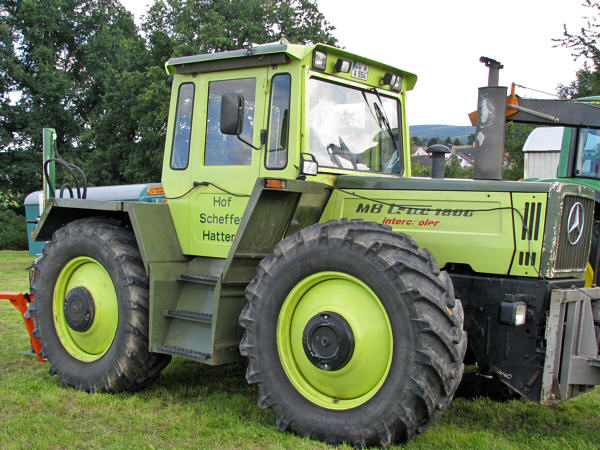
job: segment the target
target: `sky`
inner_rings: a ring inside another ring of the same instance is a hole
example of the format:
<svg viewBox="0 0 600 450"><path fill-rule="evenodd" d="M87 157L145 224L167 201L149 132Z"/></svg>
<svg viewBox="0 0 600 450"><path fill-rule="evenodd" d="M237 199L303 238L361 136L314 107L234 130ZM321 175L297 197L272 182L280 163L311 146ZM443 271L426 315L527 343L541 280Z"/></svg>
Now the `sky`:
<svg viewBox="0 0 600 450"><path fill-rule="evenodd" d="M418 79L415 89L408 93L407 112L409 125L431 124L470 125L467 114L477 108L477 88L487 84L488 69L479 61L480 56L486 56L501 62L504 66L500 73L500 85L509 87L512 82L549 93L555 93L559 84L568 84L575 79L575 72L584 65L582 60L574 61L570 50L557 46L552 40L562 37L564 24L572 33L576 33L584 23L583 17L590 14L591 10L582 6L582 0L416 0L318 0L318 6L328 22L336 28L332 33L346 50L416 74ZM138 22L150 1L140 0L120 0L134 14ZM533 91L518 89L516 93L524 97L552 98Z"/></svg>

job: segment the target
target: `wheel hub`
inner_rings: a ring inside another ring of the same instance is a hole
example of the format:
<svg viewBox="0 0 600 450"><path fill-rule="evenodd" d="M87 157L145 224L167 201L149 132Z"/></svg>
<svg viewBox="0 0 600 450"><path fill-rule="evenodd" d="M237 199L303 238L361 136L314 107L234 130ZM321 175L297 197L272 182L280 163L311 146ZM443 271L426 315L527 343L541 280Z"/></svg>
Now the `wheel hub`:
<svg viewBox="0 0 600 450"><path fill-rule="evenodd" d="M89 291L84 287L75 287L68 292L65 298L64 305L64 313L65 319L70 328L75 331L82 332L87 331L91 326L94 320L95 312L95 307L93 298Z"/></svg>
<svg viewBox="0 0 600 450"><path fill-rule="evenodd" d="M339 314L332 312L321 312L310 319L304 329L303 336L303 345L307 358L317 367L323 370L330 371L338 370L345 366L352 356L354 349L354 335L347 321Z"/></svg>

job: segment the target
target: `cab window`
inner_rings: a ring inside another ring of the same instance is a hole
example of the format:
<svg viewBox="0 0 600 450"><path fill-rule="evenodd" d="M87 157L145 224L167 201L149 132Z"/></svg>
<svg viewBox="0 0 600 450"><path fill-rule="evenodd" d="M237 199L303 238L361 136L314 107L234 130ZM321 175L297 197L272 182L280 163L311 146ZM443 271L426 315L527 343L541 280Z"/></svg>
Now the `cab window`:
<svg viewBox="0 0 600 450"><path fill-rule="evenodd" d="M288 154L289 125L290 103L290 90L291 78L289 74L277 74L272 78L271 87L271 103L269 115L269 138L266 157L266 167L269 169L281 169L286 167Z"/></svg>
<svg viewBox="0 0 600 450"><path fill-rule="evenodd" d="M400 104L397 98L380 94L372 88L365 89L339 84L313 77L309 83L309 144L310 152L316 159L320 167L398 174L402 172L402 162Z"/></svg>
<svg viewBox="0 0 600 450"><path fill-rule="evenodd" d="M174 133L172 146L171 165L171 169L183 169L187 168L189 155L194 98L194 83L184 83L179 86Z"/></svg>
<svg viewBox="0 0 600 450"><path fill-rule="evenodd" d="M577 147L576 176L594 178L600 179L600 130L594 129L580 129L579 134Z"/></svg>
<svg viewBox="0 0 600 450"><path fill-rule="evenodd" d="M235 94L242 95L244 99L244 122L241 137L248 142L252 142L254 122L255 88L256 78L214 81L209 83L207 113L205 155L205 165L251 165L252 148L240 141L236 136L221 134L220 127L221 98L225 94Z"/></svg>

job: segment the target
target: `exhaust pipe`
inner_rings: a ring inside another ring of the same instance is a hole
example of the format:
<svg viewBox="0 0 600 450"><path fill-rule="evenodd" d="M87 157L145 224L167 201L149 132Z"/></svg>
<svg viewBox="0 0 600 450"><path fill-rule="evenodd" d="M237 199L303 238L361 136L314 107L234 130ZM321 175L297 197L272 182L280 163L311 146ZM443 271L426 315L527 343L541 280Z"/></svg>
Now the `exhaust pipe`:
<svg viewBox="0 0 600 450"><path fill-rule="evenodd" d="M501 180L504 157L507 88L498 86L500 69L504 68L500 62L486 57L481 57L479 61L483 63L489 68L488 81L488 86L479 88L478 93L478 98L476 132L474 147L475 155L474 178L478 179Z"/></svg>

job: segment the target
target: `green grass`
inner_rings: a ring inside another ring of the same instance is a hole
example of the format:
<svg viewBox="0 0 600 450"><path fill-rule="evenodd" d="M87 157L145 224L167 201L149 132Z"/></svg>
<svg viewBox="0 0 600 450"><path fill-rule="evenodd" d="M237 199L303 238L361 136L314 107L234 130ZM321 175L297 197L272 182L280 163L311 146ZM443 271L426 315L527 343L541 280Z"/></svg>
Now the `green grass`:
<svg viewBox="0 0 600 450"><path fill-rule="evenodd" d="M273 412L261 410L256 403L257 393L255 387L246 384L243 366L210 367L177 358L165 369L159 380L143 391L133 394L90 394L62 388L56 376L48 376L46 364L16 352L29 349L28 337L20 315L6 300L0 300L0 448L61 448L66 446L76 448L163 448L167 447L196 448L327 448L324 444L277 431ZM600 388L591 393L549 408L523 400L498 403L484 399L469 400L455 399L440 420L428 431L411 442L406 448L515 448L598 448L600 441ZM26 252L0 251L0 291L26 291L28 287L26 268L33 260Z"/></svg>

